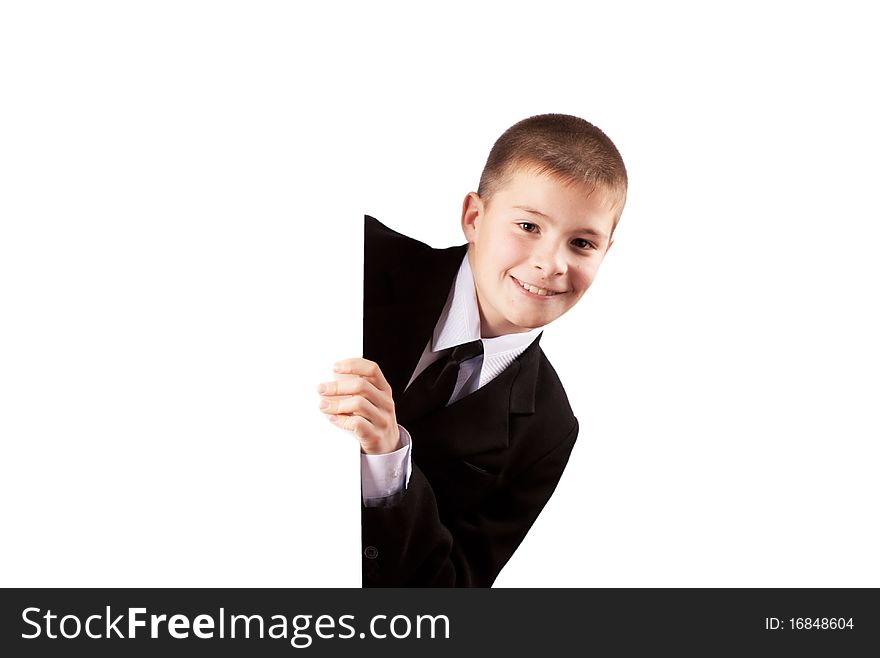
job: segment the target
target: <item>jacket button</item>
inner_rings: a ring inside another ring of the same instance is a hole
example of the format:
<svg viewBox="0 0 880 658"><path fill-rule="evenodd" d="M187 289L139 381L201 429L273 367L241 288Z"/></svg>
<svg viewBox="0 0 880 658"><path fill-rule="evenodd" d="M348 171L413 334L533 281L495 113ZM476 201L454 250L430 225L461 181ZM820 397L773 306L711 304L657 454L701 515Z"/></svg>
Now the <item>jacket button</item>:
<svg viewBox="0 0 880 658"><path fill-rule="evenodd" d="M375 547L371 546L367 546L364 551L364 555L369 559L374 559L378 557L379 552Z"/></svg>

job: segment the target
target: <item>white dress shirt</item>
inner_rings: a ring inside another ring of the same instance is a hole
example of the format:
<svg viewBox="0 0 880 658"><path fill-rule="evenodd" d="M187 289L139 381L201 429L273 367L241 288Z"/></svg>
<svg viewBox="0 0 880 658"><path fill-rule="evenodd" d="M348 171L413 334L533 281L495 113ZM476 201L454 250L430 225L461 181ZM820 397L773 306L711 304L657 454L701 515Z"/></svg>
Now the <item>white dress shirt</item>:
<svg viewBox="0 0 880 658"><path fill-rule="evenodd" d="M480 317L473 277L466 254L461 264L441 315L407 386L430 364L445 356L455 347L481 338ZM537 337L543 328L539 327L523 333L517 333L491 338L482 338L483 354L461 363L456 384L447 406L487 384L507 368ZM402 492L408 484L411 472L411 451L412 439L406 429L399 425L401 447L394 452L380 455L361 454L362 494L366 506L381 505L383 500Z"/></svg>

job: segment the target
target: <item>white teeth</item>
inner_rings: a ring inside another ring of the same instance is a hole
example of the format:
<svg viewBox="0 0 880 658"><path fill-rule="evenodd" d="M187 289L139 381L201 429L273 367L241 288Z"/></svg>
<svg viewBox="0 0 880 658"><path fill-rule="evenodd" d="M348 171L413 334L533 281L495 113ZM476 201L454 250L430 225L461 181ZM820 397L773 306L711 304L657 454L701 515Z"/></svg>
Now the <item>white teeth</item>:
<svg viewBox="0 0 880 658"><path fill-rule="evenodd" d="M517 282L525 289L534 294L537 294L541 296L551 296L561 294L557 292L554 292L531 285L523 282L516 279Z"/></svg>

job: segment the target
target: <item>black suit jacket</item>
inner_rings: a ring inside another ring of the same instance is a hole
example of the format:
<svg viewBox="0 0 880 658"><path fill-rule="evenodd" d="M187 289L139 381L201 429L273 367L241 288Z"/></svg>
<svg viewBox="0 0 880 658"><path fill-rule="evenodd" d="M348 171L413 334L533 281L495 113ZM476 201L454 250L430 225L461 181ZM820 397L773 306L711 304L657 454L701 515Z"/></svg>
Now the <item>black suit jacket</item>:
<svg viewBox="0 0 880 658"><path fill-rule="evenodd" d="M579 429L561 383L539 345L540 335L508 368L488 384L451 405L405 426L412 436L413 473L405 493L386 507L362 508L363 586L490 586L527 533L554 490L568 460ZM372 217L365 216L364 357L377 362L393 390L394 400L399 400L434 329L467 248L463 246L437 250L387 228Z"/></svg>

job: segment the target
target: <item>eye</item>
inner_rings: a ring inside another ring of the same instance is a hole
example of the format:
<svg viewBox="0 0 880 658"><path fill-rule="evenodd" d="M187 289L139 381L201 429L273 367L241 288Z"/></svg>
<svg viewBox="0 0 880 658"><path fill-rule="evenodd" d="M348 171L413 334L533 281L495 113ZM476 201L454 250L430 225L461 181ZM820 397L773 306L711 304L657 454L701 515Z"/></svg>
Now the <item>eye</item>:
<svg viewBox="0 0 880 658"><path fill-rule="evenodd" d="M575 239L570 243L579 249L595 249L595 245L588 241L584 239L580 238Z"/></svg>
<svg viewBox="0 0 880 658"><path fill-rule="evenodd" d="M535 232L539 228L535 224L528 222L519 222L518 225L520 227L525 231L531 233Z"/></svg>

